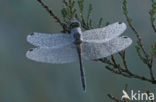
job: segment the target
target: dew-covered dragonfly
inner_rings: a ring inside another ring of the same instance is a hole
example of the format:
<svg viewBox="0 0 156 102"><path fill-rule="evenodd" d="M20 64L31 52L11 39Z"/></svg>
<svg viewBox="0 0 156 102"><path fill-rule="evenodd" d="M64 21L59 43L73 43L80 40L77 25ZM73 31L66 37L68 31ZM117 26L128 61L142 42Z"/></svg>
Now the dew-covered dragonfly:
<svg viewBox="0 0 156 102"><path fill-rule="evenodd" d="M27 50L26 57L30 59L38 62L42 62L56 64L61 64L74 62L79 61L80 65L80 70L82 85L83 90L85 91L86 89L86 85L84 67L83 69L82 59L89 60L93 60L103 58L111 55L121 51L128 47L130 44L131 46L132 40L128 37L124 36L120 36L126 29L126 24L121 22L117 22L109 25L102 28L93 29L84 31L83 33L81 30L81 25L79 21L75 20L70 24L71 32L71 34L59 33L61 34L49 34L37 33L33 33L27 36L27 41L37 47L33 48L28 51Z"/></svg>

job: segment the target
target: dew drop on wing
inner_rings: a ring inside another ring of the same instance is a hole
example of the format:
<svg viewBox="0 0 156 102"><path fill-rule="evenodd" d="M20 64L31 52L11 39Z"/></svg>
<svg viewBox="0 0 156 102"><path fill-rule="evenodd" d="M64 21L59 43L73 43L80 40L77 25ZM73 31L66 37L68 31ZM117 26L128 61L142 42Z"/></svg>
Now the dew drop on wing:
<svg viewBox="0 0 156 102"><path fill-rule="evenodd" d="M84 31L83 33L82 31L82 41L87 42L106 42L115 38L122 34L126 29L127 27L125 23L121 23L121 24L118 22L111 24L102 28L93 29Z"/></svg>
<svg viewBox="0 0 156 102"><path fill-rule="evenodd" d="M51 47L55 48L58 47L56 48L61 47L68 45L72 43L72 42L71 38L72 39L70 34L60 33L62 34L49 34L37 33L33 33L27 36L27 41L33 45L39 47Z"/></svg>
<svg viewBox="0 0 156 102"><path fill-rule="evenodd" d="M40 62L55 64L61 64L74 62L78 61L77 51L76 50L75 45L71 44L72 45L65 46L61 48L40 48L42 47L38 48L40 47L36 48L32 48L34 49L31 51L27 51L26 56L28 58L35 61Z"/></svg>
<svg viewBox="0 0 156 102"><path fill-rule="evenodd" d="M83 50L82 52L83 58L88 60L93 59L97 59L106 57L121 51L125 49L129 46L131 45L132 41L131 39L127 37L127 38L122 37L118 37L114 39L104 43L90 43L84 42L82 46L82 50Z"/></svg>

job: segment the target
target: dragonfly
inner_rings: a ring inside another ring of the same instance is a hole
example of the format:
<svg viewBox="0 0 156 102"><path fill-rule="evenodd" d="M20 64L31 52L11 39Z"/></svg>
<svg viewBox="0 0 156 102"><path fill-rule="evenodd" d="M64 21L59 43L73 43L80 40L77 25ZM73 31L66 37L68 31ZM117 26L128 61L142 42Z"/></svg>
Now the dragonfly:
<svg viewBox="0 0 156 102"><path fill-rule="evenodd" d="M132 42L131 38L130 38L126 36L120 36L126 29L127 28L125 23L121 22L117 22L106 26L102 28L90 29L91 30L82 31L81 28L81 23L77 20L75 20L70 23L71 34L65 33L47 34L35 32L27 36L27 40L28 42L37 47L31 49L27 51L26 56L28 58L35 61L39 62L55 64L62 64L74 62L79 62L80 66L80 77L82 85L83 90L86 91L86 83L85 72L83 66L83 61L86 60L94 60L103 58L111 55L121 51L125 49L129 46L130 46Z"/></svg>

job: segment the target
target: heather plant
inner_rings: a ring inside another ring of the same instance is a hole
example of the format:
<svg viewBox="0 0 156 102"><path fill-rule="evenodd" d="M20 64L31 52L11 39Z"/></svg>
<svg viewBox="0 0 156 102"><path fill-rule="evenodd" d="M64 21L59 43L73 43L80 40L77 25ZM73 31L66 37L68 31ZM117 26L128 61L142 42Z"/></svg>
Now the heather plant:
<svg viewBox="0 0 156 102"><path fill-rule="evenodd" d="M133 18L131 18L129 13L128 11L127 0L123 0L121 6L122 4L123 15L124 15L127 22L127 24L129 27L133 32L137 40L133 42L135 43L135 46L134 46L137 54L140 60L140 63L143 63L147 67L147 71L149 72L150 77L145 76L143 75L139 75L134 72L131 71L127 63L128 63L126 57L127 55L126 50L124 50L118 53L118 55L121 59L123 61L119 62L115 55L113 55L108 58L104 58L95 60L95 61L99 61L105 64L106 65L105 68L111 72L127 78L134 78L139 80L148 82L152 84L156 84L156 80L154 75L155 75L153 71L153 64L155 60L156 56L156 42L155 42L151 45L150 49L146 49L144 46L144 41L141 36L141 35L137 29L136 29L134 24L133 26ZM41 0L37 0L49 13L51 17L56 20L56 21L62 28L61 32L68 33L70 33L70 29L69 25L71 21L75 19L79 20L82 26L82 29L87 30L91 29L96 28L102 27L102 25L107 25L110 23L104 24L103 23L103 18L99 18L98 24L96 24L95 25L94 20L92 17L93 9L93 5L91 4L87 5L88 8L86 10L86 5L84 5L85 0L63 0L62 3L63 6L61 11L60 12L62 15L63 20L56 15L55 15L54 11L49 9L48 5L43 1ZM152 27L154 32L156 33L155 19L156 7L156 2L153 0L151 0L151 8L149 11L151 26ZM108 94L108 97L112 100L116 102L124 101L125 102L131 102L128 100L120 100L120 98L117 98L110 94ZM128 91L127 88L127 84L125 90ZM147 93L149 93L149 91L147 88ZM155 100L151 101L154 102L154 101Z"/></svg>

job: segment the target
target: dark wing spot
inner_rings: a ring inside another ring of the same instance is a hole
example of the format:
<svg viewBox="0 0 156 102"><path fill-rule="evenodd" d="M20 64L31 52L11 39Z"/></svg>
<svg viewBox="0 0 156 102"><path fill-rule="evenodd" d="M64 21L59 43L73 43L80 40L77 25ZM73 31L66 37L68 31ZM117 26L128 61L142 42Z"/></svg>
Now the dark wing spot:
<svg viewBox="0 0 156 102"><path fill-rule="evenodd" d="M123 38L129 38L127 36L123 36Z"/></svg>
<svg viewBox="0 0 156 102"><path fill-rule="evenodd" d="M30 34L31 36L35 34L33 33Z"/></svg>
<svg viewBox="0 0 156 102"><path fill-rule="evenodd" d="M117 23L122 24L124 22L119 22Z"/></svg>
<svg viewBox="0 0 156 102"><path fill-rule="evenodd" d="M33 48L32 48L28 50L31 51L29 52L33 51Z"/></svg>

